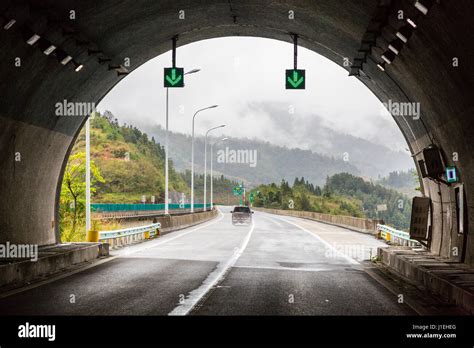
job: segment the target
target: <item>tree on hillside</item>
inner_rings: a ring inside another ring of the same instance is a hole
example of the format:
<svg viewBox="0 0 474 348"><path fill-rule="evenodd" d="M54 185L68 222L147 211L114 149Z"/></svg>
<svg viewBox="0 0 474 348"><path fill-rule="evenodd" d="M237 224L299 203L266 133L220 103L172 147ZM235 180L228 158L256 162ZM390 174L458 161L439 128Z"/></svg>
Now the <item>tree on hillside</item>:
<svg viewBox="0 0 474 348"><path fill-rule="evenodd" d="M298 186L300 183L299 179L298 178L297 176L294 181L293 186L294 187Z"/></svg>
<svg viewBox="0 0 474 348"><path fill-rule="evenodd" d="M311 204L309 200L307 195L304 193L303 193L298 197L297 202L297 208L304 211L311 211L312 209Z"/></svg>
<svg viewBox="0 0 474 348"><path fill-rule="evenodd" d="M290 194L291 194L291 189L288 183L283 178L280 186L282 191L282 195L284 196Z"/></svg>
<svg viewBox="0 0 474 348"><path fill-rule="evenodd" d="M85 202L85 195L86 185L85 181L86 169L86 156L85 152L79 152L70 156L66 167L62 183L62 187L60 197L61 208L63 215L70 209L73 209L73 218L72 225L73 231L75 230L78 216L78 214L84 212ZM95 163L91 160L90 166L91 168L91 194L94 194L96 190L93 183L99 182L104 183L105 181Z"/></svg>
<svg viewBox="0 0 474 348"><path fill-rule="evenodd" d="M320 187L316 185L314 189L314 194L317 196L321 196L322 194L321 188Z"/></svg>

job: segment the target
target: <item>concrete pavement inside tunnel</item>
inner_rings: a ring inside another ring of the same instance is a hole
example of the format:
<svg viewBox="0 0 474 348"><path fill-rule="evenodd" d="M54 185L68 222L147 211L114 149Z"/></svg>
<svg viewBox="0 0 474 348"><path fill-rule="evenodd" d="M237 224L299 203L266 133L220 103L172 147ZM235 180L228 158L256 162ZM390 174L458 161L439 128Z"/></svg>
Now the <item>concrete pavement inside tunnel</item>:
<svg viewBox="0 0 474 348"><path fill-rule="evenodd" d="M362 265L341 255L333 254L327 257L327 245L300 228L278 217L258 212L254 213L254 225L232 226L229 207L220 207L223 214L208 223L166 235L158 239L118 250L114 260L70 276L0 300L0 313L10 315L166 315L171 313L192 314L280 314L414 314L404 305L398 304L394 295L373 280L362 271ZM299 224L309 224L318 230L318 222L291 219ZM71 295L75 295L75 303L71 303ZM188 304L183 312L178 309ZM367 237L353 231L349 233ZM289 301L294 295L294 302Z"/></svg>

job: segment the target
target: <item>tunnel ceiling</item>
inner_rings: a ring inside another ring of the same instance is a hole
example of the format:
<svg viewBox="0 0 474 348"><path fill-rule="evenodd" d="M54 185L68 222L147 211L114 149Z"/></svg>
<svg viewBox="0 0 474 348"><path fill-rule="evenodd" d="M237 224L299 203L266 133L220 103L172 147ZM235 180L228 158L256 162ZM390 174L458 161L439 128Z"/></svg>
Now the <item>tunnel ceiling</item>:
<svg viewBox="0 0 474 348"><path fill-rule="evenodd" d="M1 82L8 98L3 98L2 110L19 120L73 135L78 131L75 122L57 120L41 116L39 110L46 112L54 107L55 101L65 99L98 100L121 79L111 67L123 64L125 59L130 59L129 71L171 48L171 38L179 35L178 46L208 38L240 35L272 38L290 42L290 32L299 34L299 44L325 56L341 66L346 58L353 63L365 34L381 5L389 4L390 15L377 38L376 44L363 67L360 78L380 99L421 101L423 109L423 122L414 122L408 127L405 122L399 122L406 137L418 136L452 121L454 117L472 108L472 104L458 91L467 90L472 85L473 67L468 63L470 56L466 47L474 38L473 33L464 29L472 25L469 16L464 15L474 7L469 1L446 1L434 5L428 15L420 19L417 31L395 62L383 73L376 69L376 64L399 28L407 22L395 18L399 9L404 10L406 18L418 12L411 1L383 1L375 0L353 1L190 1L48 1L31 0L27 1L13 1L11 6L4 4L2 8L7 17L18 17L16 25L3 33L2 44L7 61L17 56L23 60L21 69L14 69L13 63L4 67L2 73L8 77ZM42 55L36 47L26 45L20 29L24 27L31 28L73 56L85 68L79 73L74 73L73 69L63 67L50 57ZM10 102L10 97L19 97L19 93L25 97L27 112L15 112L19 106ZM19 71L29 80L20 89L12 88L11 82L18 79ZM454 70L451 63L453 57L458 57L461 64ZM289 19L288 12L294 10L294 19ZM105 62L100 65L99 59L111 59ZM448 120L443 119L447 113L451 114ZM69 19L73 10L75 19Z"/></svg>
<svg viewBox="0 0 474 348"><path fill-rule="evenodd" d="M472 96L474 75L473 59L474 25L472 20L474 2L467 0L436 1L425 16L413 6L415 1L363 0L358 1L342 0L238 0L170 0L166 1L148 0L75 0L50 1L44 0L17 0L1 2L0 55L3 63L0 67L0 123L1 168L0 193L11 203L0 207L1 217L0 224L6 235L19 240L32 239L27 227L32 223L39 224L38 240L42 245L58 241L57 220L57 194L65 158L83 122L84 117L57 117L54 113L56 103L61 101L98 102L124 75L156 56L170 50L172 37L178 36L178 67L179 63L179 46L205 39L229 36L251 36L271 38L291 42L291 32L299 35L299 44L328 58L345 68L349 73L352 69L343 63L348 59L354 68L360 57L366 58L354 79L358 78L381 100L421 102L421 120L394 117L416 158L421 150L432 143L439 145L449 161L453 151L460 155L459 167L465 184L468 206L472 207L471 190L474 164L472 160L473 106ZM381 56L402 26L407 25L406 18L416 16L418 26L395 60L382 71L376 65L382 61ZM63 67L52 54L47 56L36 46L25 43L25 28L39 34L72 56L75 62L85 65L81 71L75 73L73 61ZM380 21L373 46L367 56L361 53L362 42ZM33 212L20 222L18 217L25 209L22 202L28 202ZM425 183L425 193L431 196L436 190L449 197L438 187ZM17 152L23 152L21 163L14 161L12 155ZM17 22L7 30L2 28L13 17ZM21 67L15 66L16 58L21 58ZM400 10L405 14L403 19L397 18ZM458 67L453 66L454 57L459 61ZM454 239L443 235L438 243L443 244L443 238ZM130 67L123 66L126 59L130 61ZM294 19L290 18L289 11L293 11Z"/></svg>

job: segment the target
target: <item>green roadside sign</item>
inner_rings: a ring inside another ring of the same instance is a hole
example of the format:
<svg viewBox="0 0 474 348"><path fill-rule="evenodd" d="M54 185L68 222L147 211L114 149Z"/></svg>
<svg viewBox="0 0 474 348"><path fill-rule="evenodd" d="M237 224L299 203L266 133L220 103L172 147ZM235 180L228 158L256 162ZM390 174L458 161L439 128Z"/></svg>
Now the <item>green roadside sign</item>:
<svg viewBox="0 0 474 348"><path fill-rule="evenodd" d="M251 204L252 203L253 204L255 196L254 198L254 192L251 192L249 196L249 200Z"/></svg>
<svg viewBox="0 0 474 348"><path fill-rule="evenodd" d="M235 196L239 196L243 194L243 190L241 186L234 186L233 189L233 195Z"/></svg>
<svg viewBox="0 0 474 348"><path fill-rule="evenodd" d="M164 87L169 88L180 88L184 87L184 68L180 68L173 67L169 68L164 68Z"/></svg>
<svg viewBox="0 0 474 348"><path fill-rule="evenodd" d="M285 75L286 89L294 89L292 90L301 89L305 89L305 70L299 69L287 69Z"/></svg>

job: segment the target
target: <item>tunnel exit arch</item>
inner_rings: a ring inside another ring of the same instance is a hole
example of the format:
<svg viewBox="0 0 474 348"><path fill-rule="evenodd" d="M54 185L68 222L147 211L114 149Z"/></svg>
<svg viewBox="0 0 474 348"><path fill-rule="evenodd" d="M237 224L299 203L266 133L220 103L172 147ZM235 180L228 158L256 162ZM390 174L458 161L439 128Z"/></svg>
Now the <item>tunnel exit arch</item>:
<svg viewBox="0 0 474 348"><path fill-rule="evenodd" d="M474 4L468 0L434 2L425 16L414 7L414 1L388 0L337 1L331 0L264 0L260 1L240 0L161 1L147 0L102 1L82 0L19 0L2 2L0 6L1 21L0 56L4 63L0 67L0 174L0 242L50 244L59 243L58 218L58 201L61 179L67 157L81 127L85 121L84 117L59 117L55 115L55 103L65 100L75 102L98 102L128 71L169 50L171 38L179 34L179 45L210 38L241 35L270 38L290 42L290 33L299 34L299 44L334 61L360 80L383 102L419 102L421 106L421 119L395 118L407 142L416 164L421 158L423 149L434 143L442 150L446 163L459 169L464 186L468 216L467 227L473 223L474 147L471 137L474 129L472 88L474 79L473 52L469 48L474 40L474 26L470 17ZM455 188L423 178L423 191L432 201L431 252L458 261L474 264L474 240L468 230L459 235L457 226ZM382 56L400 31L404 33L407 18L416 18L417 30L404 36L407 42L390 64L386 61L383 72L377 65L385 61ZM73 59L65 65L58 61L64 56L46 54L50 45L54 45ZM33 31L44 39L30 46L27 42ZM131 68L123 67L125 58L130 60ZM343 66L348 58L352 66ZM466 252L452 253L456 249Z"/></svg>

